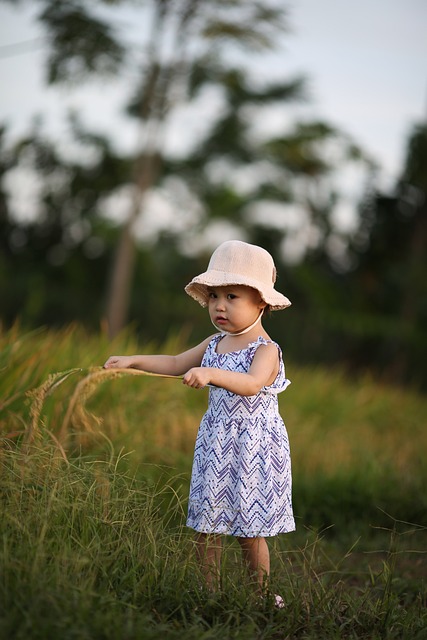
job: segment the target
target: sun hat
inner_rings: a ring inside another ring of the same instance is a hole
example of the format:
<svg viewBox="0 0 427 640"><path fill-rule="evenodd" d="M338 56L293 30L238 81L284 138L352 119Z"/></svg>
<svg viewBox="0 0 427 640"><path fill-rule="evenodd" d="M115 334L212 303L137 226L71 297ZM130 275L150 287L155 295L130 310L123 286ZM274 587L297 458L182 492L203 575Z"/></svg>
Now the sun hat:
<svg viewBox="0 0 427 640"><path fill-rule="evenodd" d="M214 252L209 262L207 270L194 278L185 288L186 292L204 307L208 306L209 294L209 287L215 287L233 285L245 285L258 290L262 298L269 306L271 310L281 310L291 305L290 300L274 288L277 274L272 256L266 250L259 246L236 240L223 242Z"/></svg>

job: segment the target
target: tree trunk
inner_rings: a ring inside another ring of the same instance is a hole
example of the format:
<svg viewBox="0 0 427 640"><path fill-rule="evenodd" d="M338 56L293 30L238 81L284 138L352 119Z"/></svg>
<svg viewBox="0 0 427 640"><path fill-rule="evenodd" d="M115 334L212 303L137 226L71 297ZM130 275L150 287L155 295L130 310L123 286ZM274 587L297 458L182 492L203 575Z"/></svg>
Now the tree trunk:
<svg viewBox="0 0 427 640"><path fill-rule="evenodd" d="M159 175L161 164L161 158L159 154L145 154L138 159L135 166L135 195L127 221L123 225L112 269L106 307L106 318L109 338L114 338L124 327L127 321L130 303L134 268L137 250L133 233L134 225L140 214L145 194L155 183Z"/></svg>

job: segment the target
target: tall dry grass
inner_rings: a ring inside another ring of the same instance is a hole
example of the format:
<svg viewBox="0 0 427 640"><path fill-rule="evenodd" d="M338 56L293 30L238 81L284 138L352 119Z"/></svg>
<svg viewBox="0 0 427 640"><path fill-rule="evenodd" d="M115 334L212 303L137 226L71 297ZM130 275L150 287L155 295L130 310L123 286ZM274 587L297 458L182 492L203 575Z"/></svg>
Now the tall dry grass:
<svg viewBox="0 0 427 640"><path fill-rule="evenodd" d="M0 638L100 637L111 638L272 638L422 638L426 630L426 496L425 433L426 398L409 390L384 388L368 376L349 381L341 372L287 364L292 386L279 398L291 441L294 472L294 500L298 532L272 543L273 580L289 604L283 616L266 603L254 603L234 546L227 543L223 577L226 590L215 600L199 589L197 568L192 558L192 539L184 524L191 459L197 427L207 401L207 391L191 391L177 381L129 373L105 372L99 368L111 353L174 352L184 347L176 337L164 345L139 345L130 331L110 344L105 335L89 335L79 326L58 331L40 330L24 334L18 327L0 333L0 490L0 562Z"/></svg>
<svg viewBox="0 0 427 640"><path fill-rule="evenodd" d="M166 345L139 345L130 331L110 343L104 334L90 335L77 325L58 331L41 330L24 334L16 327L0 334L0 398L0 434L4 439L19 443L27 449L45 442L54 443L63 458L74 451L97 452L103 449L105 436L118 448L133 452L131 458L134 467L163 466L188 475L197 428L207 402L207 390L197 391L187 389L177 380L145 376L135 371L122 372L102 370L101 365L111 353L160 352L176 352L185 347L177 337L171 338ZM386 387L367 376L350 380L340 371L309 367L302 368L287 362L292 385L280 398L280 405L290 436L296 496L301 498L299 512L304 520L313 512L313 526L329 526L334 516L338 522L345 506L345 516L373 516L378 507L397 519L426 523L427 500L424 489L427 477L425 417L427 413L427 398L410 390Z"/></svg>

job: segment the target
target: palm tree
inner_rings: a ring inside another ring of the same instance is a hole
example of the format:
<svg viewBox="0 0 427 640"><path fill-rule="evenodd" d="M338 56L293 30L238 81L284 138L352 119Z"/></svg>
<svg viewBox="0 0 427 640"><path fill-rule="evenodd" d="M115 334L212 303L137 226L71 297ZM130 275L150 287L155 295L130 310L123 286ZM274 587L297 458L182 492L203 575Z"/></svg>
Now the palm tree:
<svg viewBox="0 0 427 640"><path fill-rule="evenodd" d="M182 0L178 3L167 0L151 2L151 27L141 86L129 110L140 120L142 137L135 160L133 181L134 185L133 198L121 233L111 280L107 306L107 319L110 335L115 335L124 325L128 308L136 247L132 231L142 209L144 197L148 190L155 185L161 174L164 161L164 150L163 146L167 121L176 105L190 99L194 93L194 76L203 77L205 82L209 81L209 69L214 59L221 57L219 51L228 41L246 48L254 48L258 51L272 46L275 36L281 33L286 26L284 8L273 8L273 3L242 0L227 2L220 0Z"/></svg>
<svg viewBox="0 0 427 640"><path fill-rule="evenodd" d="M129 111L138 118L140 125L140 137L135 155L132 174L133 194L119 240L109 289L107 305L107 319L110 335L115 335L123 326L126 318L136 250L132 230L140 214L145 194L155 185L161 174L164 160L164 143L167 121L175 107L189 99L192 78L201 72L215 59L226 61L231 49L227 45L245 48L248 55L272 48L287 28L286 12L283 6L271 0L147 0L134 15L141 21L141 32L148 35L143 43L144 55L137 68L141 81ZM129 49L120 38L114 27L116 21L105 19L105 6L117 13L130 2L125 0L100 0L89 5L79 0L38 0L42 8L39 19L46 31L50 46L47 68L49 83L65 82L93 74L115 74L129 61Z"/></svg>

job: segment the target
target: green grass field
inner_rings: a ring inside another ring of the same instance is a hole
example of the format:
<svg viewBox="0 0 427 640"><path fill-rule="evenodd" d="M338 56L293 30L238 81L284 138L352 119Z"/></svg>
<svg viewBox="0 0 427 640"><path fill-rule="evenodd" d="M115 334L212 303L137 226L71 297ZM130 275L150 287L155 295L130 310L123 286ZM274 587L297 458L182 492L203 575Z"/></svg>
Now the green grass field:
<svg viewBox="0 0 427 640"><path fill-rule="evenodd" d="M293 384L279 399L291 441L297 532L272 540L272 587L286 599L286 610L275 610L270 600L257 601L247 581L235 542L224 540L223 590L215 598L204 592L194 559L192 534L184 525L193 447L199 421L207 402L207 391L194 391L173 380L126 373L119 375L98 368L111 353L174 352L183 348L179 336L162 345L138 345L130 332L110 344L104 335L89 335L77 326L58 331L42 330L26 333L18 328L0 333L0 409L1 465L0 638L63 639L252 639L427 638L426 589L427 464L426 398L412 391L382 386L368 376L349 381L340 371L299 367L287 361L287 373Z"/></svg>

